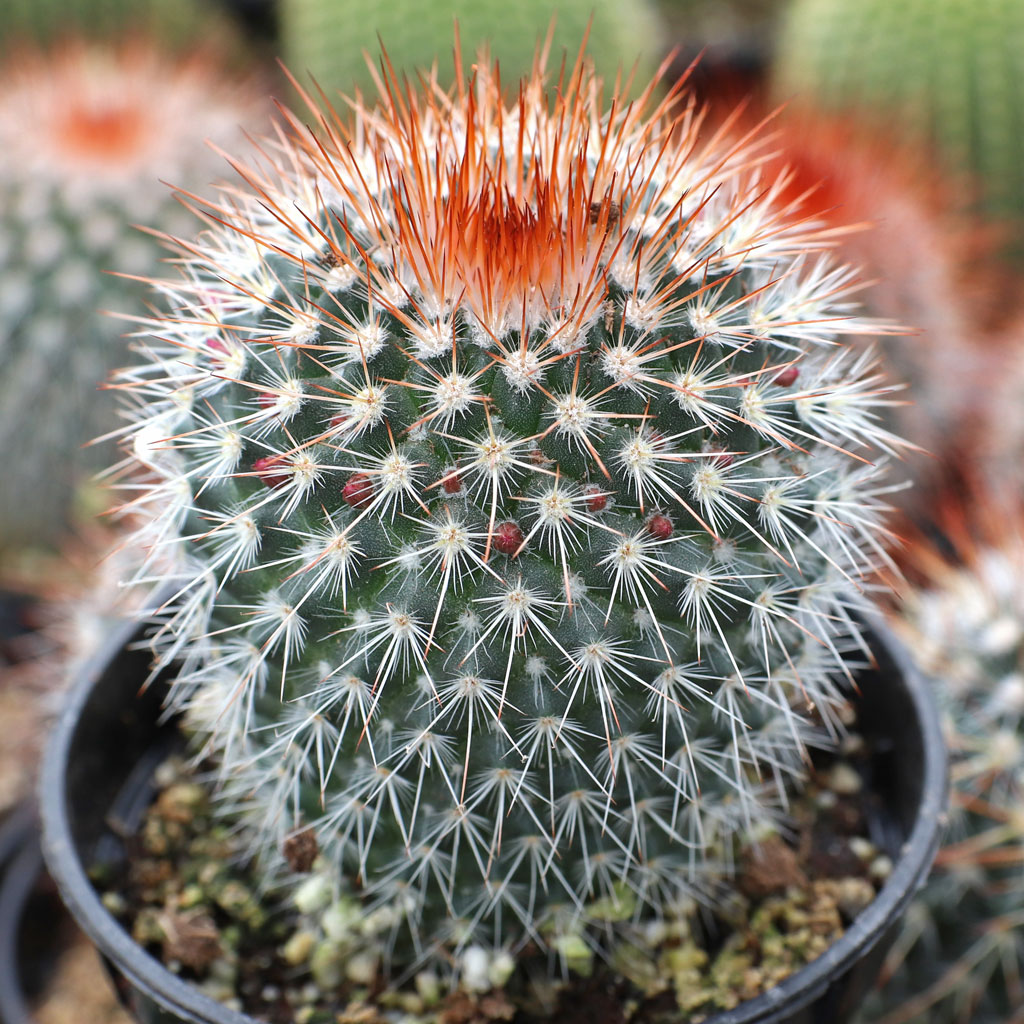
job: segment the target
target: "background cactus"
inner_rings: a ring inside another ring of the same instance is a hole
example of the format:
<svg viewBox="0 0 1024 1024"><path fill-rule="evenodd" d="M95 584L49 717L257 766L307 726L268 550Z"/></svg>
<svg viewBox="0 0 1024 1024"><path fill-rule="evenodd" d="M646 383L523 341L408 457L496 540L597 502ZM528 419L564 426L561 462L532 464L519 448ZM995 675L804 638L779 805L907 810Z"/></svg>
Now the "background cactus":
<svg viewBox="0 0 1024 1024"><path fill-rule="evenodd" d="M673 40L687 50L696 51L706 46L711 52L714 61L716 51L727 51L735 55L753 59L767 55L771 48L778 16L785 0L660 0L658 6L663 18L672 34Z"/></svg>
<svg viewBox="0 0 1024 1024"><path fill-rule="evenodd" d="M1018 315L990 348L990 357L985 365L984 391L978 392L992 396L978 412L978 429L965 441L963 452L978 468L980 476L984 476L986 489L1000 496L1001 501L1012 501L1024 491L1024 468L1021 457L1024 452L1024 315Z"/></svg>
<svg viewBox="0 0 1024 1024"><path fill-rule="evenodd" d="M530 69L538 42L538 33L551 21L554 54L567 50L574 56L589 25L588 51L600 71L611 81L621 68L628 72L639 59L641 80L650 75L660 58L662 42L655 7L647 0L627 3L617 0L561 0L554 6L542 0L525 0L515 4L461 0L427 3L403 0L368 7L357 0L279 0L278 17L282 54L289 67L305 81L309 73L332 101L338 89L348 95L357 86L376 94L365 54L378 54L381 41L396 72L412 76L438 59L442 84L452 84L453 23L457 20L466 67L481 45L488 44L495 60L500 62L503 81L513 83Z"/></svg>
<svg viewBox="0 0 1024 1024"><path fill-rule="evenodd" d="M952 758L952 821L934 873L908 916L886 970L893 975L865 1019L893 1024L906 1022L996 1024L1018 1019L1024 1000L1024 614L1024 520L1019 513L989 510L990 522L984 523L984 512L976 508L954 523L955 560L926 546L910 557L925 580L901 605L895 623L932 677L945 710L946 727Z"/></svg>
<svg viewBox="0 0 1024 1024"><path fill-rule="evenodd" d="M894 118L901 130L938 148L950 168L976 176L987 208L993 215L1024 217L1024 60L1024 6L1016 0L903 0L792 0L779 34L774 75L777 95L833 110L859 110L891 128Z"/></svg>
<svg viewBox="0 0 1024 1024"><path fill-rule="evenodd" d="M162 255L159 243L131 225L138 223L174 230L187 215L159 181L164 174L197 189L222 172L222 161L202 143L206 137L228 142L257 108L242 86L224 81L207 56L170 59L149 43L138 41L117 47L70 43L50 51L9 53L0 72L0 395L0 443L9 454L0 499L0 550L54 542L67 521L76 488L111 455L81 448L87 441L117 425L109 403L98 399L96 390L111 368L124 361L126 348L120 337L131 327L100 311L105 308L140 313L145 288L105 273L153 274Z"/></svg>
<svg viewBox="0 0 1024 1024"><path fill-rule="evenodd" d="M292 116L242 171L249 187L224 190L199 241L182 245L182 277L158 285L170 311L153 319L138 362L117 377L134 419L125 436L136 471L127 506L145 521L136 541L176 560L158 642L162 663L183 659L171 696L220 763L222 810L241 817L270 879L321 856L295 895L302 910L315 911L361 977L418 962L455 967L469 989L501 983L524 941L553 947L569 965L584 961L596 939L582 924L645 920L669 911L726 866L733 836L777 822L788 784L802 775L806 744L834 731L842 677L861 642L852 613L881 554L885 456L901 444L876 423L891 390L847 338L875 329L850 313L855 276L824 253L830 235L778 199L785 185L760 173L767 146L702 130L702 117L675 97L602 107L600 84L585 64L569 70L555 98L537 68L509 107L484 60L474 84L391 97L378 108L315 115L316 136Z"/></svg>
<svg viewBox="0 0 1024 1024"><path fill-rule="evenodd" d="M0 47L5 49L28 44L47 46L64 40L87 38L98 42L121 38L133 32L147 32L162 40L165 45L181 44L201 39L208 44L213 33L221 32L225 27L214 14L212 5L201 0L37 0L6 0L0 30Z"/></svg>

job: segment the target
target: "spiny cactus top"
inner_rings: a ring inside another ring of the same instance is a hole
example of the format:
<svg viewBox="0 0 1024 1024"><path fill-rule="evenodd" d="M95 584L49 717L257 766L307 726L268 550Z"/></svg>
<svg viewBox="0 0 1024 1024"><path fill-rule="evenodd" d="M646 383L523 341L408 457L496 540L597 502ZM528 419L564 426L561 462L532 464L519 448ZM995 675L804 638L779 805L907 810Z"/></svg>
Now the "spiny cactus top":
<svg viewBox="0 0 1024 1024"><path fill-rule="evenodd" d="M107 273L153 273L160 256L160 245L133 225L147 224L173 230L189 218L159 181L164 176L198 190L222 171L223 163L203 142L209 138L228 144L257 107L246 90L217 72L208 54L178 60L167 56L154 44L140 39L116 45L68 43L48 51L25 49L6 55L0 77L0 357L0 443L7 454L0 504L0 549L53 541L65 523L74 487L110 457L82 448L91 438L118 425L111 406L96 394L107 373L125 359L124 324L100 310L142 311L143 290Z"/></svg>
<svg viewBox="0 0 1024 1024"><path fill-rule="evenodd" d="M244 815L269 873L283 868L282 840L310 826L347 899L365 903L385 951L400 959L544 941L598 906L606 917L654 915L689 892L727 853L722 840L777 816L787 777L800 775L810 708L831 725L861 579L880 555L881 461L899 442L876 424L889 395L866 352L846 339L873 330L851 314L852 271L829 262L826 233L777 201L784 184L761 176L759 142L703 131L701 115L677 95L657 102L653 83L635 105L610 97L581 60L550 92L539 65L509 103L486 66L453 90L389 91L377 107L318 115L313 131L291 116L207 214L209 230L182 248L181 276L156 283L170 307L139 344L143 359L118 377L131 406L129 507L145 520L139 541L178 555L161 646L184 661L172 694L222 763L225 807Z"/></svg>

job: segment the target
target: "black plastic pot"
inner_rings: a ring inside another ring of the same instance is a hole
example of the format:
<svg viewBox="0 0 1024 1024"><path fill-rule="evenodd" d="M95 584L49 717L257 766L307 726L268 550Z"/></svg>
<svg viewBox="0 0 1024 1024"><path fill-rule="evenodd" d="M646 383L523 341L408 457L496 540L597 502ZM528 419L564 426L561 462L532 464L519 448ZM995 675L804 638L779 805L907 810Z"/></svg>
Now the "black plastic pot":
<svg viewBox="0 0 1024 1024"><path fill-rule="evenodd" d="M136 637L128 630L113 642L70 696L68 705L50 744L44 764L41 804L46 860L68 907L108 960L125 1004L143 1024L169 1024L182 1021L215 1024L256 1024L254 1019L224 1007L174 975L139 947L104 908L82 865L115 861L123 857L122 837L132 832L152 797L152 772L178 741L173 724L161 719L160 706L165 691L159 683L139 692L150 663L147 652L132 645ZM858 730L869 740L873 753L867 784L878 797L879 810L872 824L874 842L891 856L896 867L876 899L826 953L762 996L708 1019L707 1024L842 1024L856 1011L873 980L910 899L924 882L938 846L946 796L946 758L938 717L929 687L900 648L883 632L876 632L873 646L878 668L859 675Z"/></svg>
<svg viewBox="0 0 1024 1024"><path fill-rule="evenodd" d="M8 815L0 824L0 1024L34 1024L33 1008L51 985L61 957L76 939L77 929L67 913L54 884L45 870L40 844L39 825L34 803L26 802Z"/></svg>
<svg viewBox="0 0 1024 1024"><path fill-rule="evenodd" d="M217 0L253 39L269 43L276 39L277 25L277 5L275 0Z"/></svg>
<svg viewBox="0 0 1024 1024"><path fill-rule="evenodd" d="M0 1021L4 1024L30 1024L29 999L22 976L21 926L25 911L30 901L42 867L42 861L34 812L28 804L15 808L0 824Z"/></svg>

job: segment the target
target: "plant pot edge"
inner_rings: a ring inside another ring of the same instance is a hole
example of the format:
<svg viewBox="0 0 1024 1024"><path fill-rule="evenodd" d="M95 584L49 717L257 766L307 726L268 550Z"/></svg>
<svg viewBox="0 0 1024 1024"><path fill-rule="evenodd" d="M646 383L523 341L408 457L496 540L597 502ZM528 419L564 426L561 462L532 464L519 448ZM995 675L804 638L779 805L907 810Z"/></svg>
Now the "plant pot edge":
<svg viewBox="0 0 1024 1024"><path fill-rule="evenodd" d="M705 1018L705 1024L758 1024L783 1008L798 1013L824 995L834 979L868 953L901 916L926 880L940 843L948 791L947 756L937 707L928 682L879 616L871 624L872 650L880 662L879 669L895 669L902 678L922 733L921 796L912 828L883 887L838 940L819 956L761 995ZM186 1021L203 1024L260 1024L256 1019L220 1003L177 976L135 942L103 904L77 854L66 809L68 799L64 768L81 714L97 681L111 661L140 634L139 622L127 622L107 640L70 691L66 705L48 741L40 775L40 811L45 861L64 901L81 928L135 988Z"/></svg>
<svg viewBox="0 0 1024 1024"><path fill-rule="evenodd" d="M168 1009L194 1024L256 1024L253 1018L235 1011L201 992L197 987L177 977L139 945L105 907L91 882L77 853L66 812L67 794L64 767L81 714L96 683L109 663L139 635L140 623L132 621L123 623L107 640L85 667L69 692L67 703L53 729L45 749L39 780L39 805L44 860L66 906L80 927L107 959L137 988L166 1002Z"/></svg>
<svg viewBox="0 0 1024 1024"><path fill-rule="evenodd" d="M846 966L852 965L873 941L882 941L886 930L899 921L928 878L941 841L948 803L948 755L932 685L912 660L909 652L890 630L880 612L875 612L871 624L873 655L881 654L899 673L910 696L923 734L922 793L912 830L902 844L899 858L894 860L892 872L872 902L856 918L844 934L821 955L761 995L734 1008L706 1018L704 1024L756 1024L784 1004L797 1011L808 1006L825 992L832 978ZM798 1002L795 992L806 988Z"/></svg>

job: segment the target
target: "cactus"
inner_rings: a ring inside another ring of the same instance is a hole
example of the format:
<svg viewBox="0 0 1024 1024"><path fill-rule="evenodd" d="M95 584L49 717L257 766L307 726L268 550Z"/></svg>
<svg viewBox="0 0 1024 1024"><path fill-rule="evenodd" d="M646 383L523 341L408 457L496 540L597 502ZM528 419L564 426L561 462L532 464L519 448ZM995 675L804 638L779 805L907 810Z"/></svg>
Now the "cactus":
<svg viewBox="0 0 1024 1024"><path fill-rule="evenodd" d="M711 51L725 49L742 54L770 46L783 0L661 0L659 8L675 39L684 47L692 51L706 45Z"/></svg>
<svg viewBox="0 0 1024 1024"><path fill-rule="evenodd" d="M972 218L957 214L957 188L940 174L927 154L878 136L850 118L827 117L800 110L794 114L783 114L775 124L779 167L792 167L791 197L805 195L805 209L836 227L857 225L840 239L839 254L877 281L865 303L868 313L914 327L912 336L887 339L881 350L884 362L894 376L906 382L914 399L893 410L892 427L939 458L916 458L910 464L916 486L903 492L899 503L921 509L953 445L963 444L977 415L978 395L998 390L989 369L994 345L991 323L995 307L1006 307L1003 292L993 287L994 239Z"/></svg>
<svg viewBox="0 0 1024 1024"><path fill-rule="evenodd" d="M793 0L780 29L774 74L776 95L787 100L793 97L832 110L856 110L870 114L888 129L934 144L952 169L977 176L987 210L996 215L1024 216L1024 103L1024 6L1016 0L900 0Z"/></svg>
<svg viewBox="0 0 1024 1024"><path fill-rule="evenodd" d="M123 37L134 32L145 32L167 44L194 46L199 39L209 43L211 32L223 32L227 22L218 17L200 0L5 0L3 18L0 22L0 48L11 50L26 44L49 46L61 41L87 38L98 43Z"/></svg>
<svg viewBox="0 0 1024 1024"><path fill-rule="evenodd" d="M894 623L912 646L923 667L934 677L944 712L952 765L951 823L933 874L907 919L886 971L893 975L865 1018L892 1024L909 1022L999 1024L1015 1018L1024 1002L1024 725L1024 521L1019 512L995 516L986 524L976 509L970 517L962 514L954 537L956 558L927 549L915 559L926 579L922 587L910 593L898 612Z"/></svg>
<svg viewBox="0 0 1024 1024"><path fill-rule="evenodd" d="M617 0L561 0L556 6L536 0L514 4L460 0L428 4L399 0L369 8L358 0L282 0L278 14L283 55L288 65L299 75L310 74L330 98L339 90L349 94L356 86L375 91L366 55L378 53L380 39L395 70L414 78L419 69L440 57L439 72L445 85L450 84L453 22L458 23L462 57L469 59L486 42L501 66L501 79L511 86L531 68L539 31L551 22L553 54L566 47L574 54L589 25L588 53L609 80L623 67L627 73L640 56L640 77L650 73L661 56L657 14L649 0L628 4Z"/></svg>
<svg viewBox="0 0 1024 1024"><path fill-rule="evenodd" d="M267 880L295 886L288 853L297 843L320 854L295 894L302 910L319 911L359 977L416 966L455 971L469 989L501 983L524 942L549 947L569 965L585 961L597 940L585 923L652 920L687 899L726 865L735 835L775 824L803 773L807 745L835 734L843 680L863 643L853 614L882 551L886 456L902 444L876 422L892 391L851 338L875 329L850 311L856 278L823 251L830 235L778 199L785 183L763 177L768 141L703 132L703 117L676 95L602 106L601 83L582 59L549 91L542 60L510 106L482 58L472 82L401 94L396 83L377 107L313 113L314 133L292 114L240 170L248 185L203 208L209 230L181 248L181 277L159 284L169 312L154 317L139 360L116 377L132 416L124 441L137 471L126 506L144 521L134 542L174 561L157 641L158 664L181 663L169 698L221 767L220 807L244 826Z"/></svg>
<svg viewBox="0 0 1024 1024"><path fill-rule="evenodd" d="M221 170L221 160L202 145L205 137L229 141L256 108L242 88L221 79L207 58L170 59L150 44L139 41L117 47L68 44L53 51L22 51L5 61L0 90L0 308L0 443L8 453L0 502L0 549L8 555L24 544L52 545L67 525L78 486L107 461L111 453L82 448L89 439L118 425L109 404L100 400L95 391L111 369L125 360L125 325L100 310L142 313L145 288L105 273L153 274L161 256L161 245L131 225L142 222L173 231L187 215L159 182L164 174L198 189Z"/></svg>

